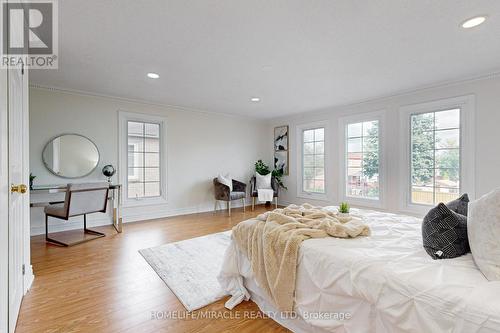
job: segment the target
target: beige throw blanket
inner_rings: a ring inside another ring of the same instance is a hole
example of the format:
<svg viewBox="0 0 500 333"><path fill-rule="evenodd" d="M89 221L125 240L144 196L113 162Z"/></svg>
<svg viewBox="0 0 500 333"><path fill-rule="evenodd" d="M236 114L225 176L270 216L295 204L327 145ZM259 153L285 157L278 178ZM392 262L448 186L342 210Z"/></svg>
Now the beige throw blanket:
<svg viewBox="0 0 500 333"><path fill-rule="evenodd" d="M345 238L370 235L370 228L358 218L345 218L340 221L334 213L308 204L300 206L293 205L262 214L257 217L257 222L252 224L241 223L233 228L233 236L239 247L250 261L253 273L258 284L266 293L280 311L292 311L294 302L296 271L299 247L302 241L311 238L336 237Z"/></svg>

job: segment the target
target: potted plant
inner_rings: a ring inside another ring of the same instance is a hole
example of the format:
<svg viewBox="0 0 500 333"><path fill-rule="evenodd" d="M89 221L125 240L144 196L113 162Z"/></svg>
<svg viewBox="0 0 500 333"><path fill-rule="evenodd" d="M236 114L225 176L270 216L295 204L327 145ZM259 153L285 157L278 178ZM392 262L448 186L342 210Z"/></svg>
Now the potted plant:
<svg viewBox="0 0 500 333"><path fill-rule="evenodd" d="M30 190L33 190L34 181L36 177L36 176L31 173L30 172L29 181Z"/></svg>
<svg viewBox="0 0 500 333"><path fill-rule="evenodd" d="M350 207L348 203L346 202L342 202L339 204L338 215L340 217L349 217Z"/></svg>

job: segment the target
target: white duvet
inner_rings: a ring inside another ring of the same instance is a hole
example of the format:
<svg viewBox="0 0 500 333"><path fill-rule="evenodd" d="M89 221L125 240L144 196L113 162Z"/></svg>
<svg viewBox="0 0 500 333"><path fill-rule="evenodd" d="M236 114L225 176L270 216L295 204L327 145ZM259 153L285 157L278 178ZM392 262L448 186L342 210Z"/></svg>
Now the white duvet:
<svg viewBox="0 0 500 333"><path fill-rule="evenodd" d="M474 264L471 254L448 260L432 260L423 249L421 235L421 220L413 217L370 211L352 209L353 213L362 217L371 226L372 236L353 239L328 238L305 240L300 248L296 283L295 310L296 316L281 316L268 301L253 279L249 262L232 241L226 253L222 270L219 279L224 290L238 299L249 297L274 319L295 332L344 332L352 333L375 332L414 332L418 333L449 332L500 332L500 281L489 282ZM241 223L255 223L254 219Z"/></svg>

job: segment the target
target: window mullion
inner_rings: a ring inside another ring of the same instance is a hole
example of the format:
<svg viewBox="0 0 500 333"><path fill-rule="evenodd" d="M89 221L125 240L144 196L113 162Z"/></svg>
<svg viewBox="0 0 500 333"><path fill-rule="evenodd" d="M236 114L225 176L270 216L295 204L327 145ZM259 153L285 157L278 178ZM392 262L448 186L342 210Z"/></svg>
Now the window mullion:
<svg viewBox="0 0 500 333"><path fill-rule="evenodd" d="M364 127L365 123L363 122L361 125L361 148L360 146L361 154L361 161L360 165L361 169L361 177L360 182L363 186L362 191L362 197L365 197L365 185L363 181L364 177Z"/></svg>
<svg viewBox="0 0 500 333"><path fill-rule="evenodd" d="M146 141L145 132L145 123L142 123L143 131L143 150L142 148L143 154L142 152L143 162L142 174L143 180L142 178L143 192L143 196L144 198L146 193L145 184L145 169L146 165L145 160L145 139Z"/></svg>
<svg viewBox="0 0 500 333"><path fill-rule="evenodd" d="M305 186L305 141L304 143L305 137L305 130L303 130L302 133L302 190L305 192L307 192Z"/></svg>
<svg viewBox="0 0 500 333"><path fill-rule="evenodd" d="M434 158L433 164L434 162L433 175L433 203L436 204L436 112L434 112L433 115L433 144L434 152L433 150L434 155L433 160Z"/></svg>

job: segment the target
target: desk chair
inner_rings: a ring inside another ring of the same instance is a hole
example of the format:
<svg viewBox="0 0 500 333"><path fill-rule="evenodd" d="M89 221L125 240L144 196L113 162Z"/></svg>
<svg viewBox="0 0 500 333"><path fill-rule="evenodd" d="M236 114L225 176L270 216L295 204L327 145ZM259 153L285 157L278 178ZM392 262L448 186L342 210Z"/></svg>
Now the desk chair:
<svg viewBox="0 0 500 333"><path fill-rule="evenodd" d="M108 197L109 188L109 184L105 182L99 183L75 184L68 184L64 202L50 205L45 207L45 227L46 241L52 243L64 246L71 246L105 236L105 234L87 228L86 214L99 212L106 213ZM79 216L83 215L84 228L83 226L84 238L72 242L68 242L49 237L48 222L49 217L65 220L69 220L70 217Z"/></svg>

